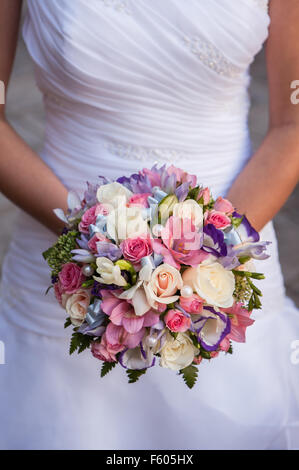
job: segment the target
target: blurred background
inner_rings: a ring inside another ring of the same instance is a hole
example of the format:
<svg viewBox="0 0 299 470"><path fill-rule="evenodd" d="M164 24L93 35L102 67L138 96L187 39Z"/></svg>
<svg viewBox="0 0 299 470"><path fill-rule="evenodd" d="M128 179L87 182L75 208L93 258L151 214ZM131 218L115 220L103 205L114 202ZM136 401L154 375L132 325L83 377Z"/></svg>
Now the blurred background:
<svg viewBox="0 0 299 470"><path fill-rule="evenodd" d="M35 84L32 63L29 57L22 39L20 35L14 68L9 89L6 97L7 107L7 115L10 122L16 130L29 144L34 150L39 151L42 142L44 117L41 96ZM299 185L294 192L287 203L276 217L274 221L280 248L280 257L284 274L287 293L296 303L299 308L299 252L298 248L299 234ZM268 100L266 74L264 62L264 50L257 57L252 67L252 78L250 91L252 99L252 104L250 116L250 127L254 148L258 147L266 132L268 123L267 114L267 106ZM10 238L17 210L0 192L0 215L1 219L0 230L0 274L1 272L1 263L8 247Z"/></svg>

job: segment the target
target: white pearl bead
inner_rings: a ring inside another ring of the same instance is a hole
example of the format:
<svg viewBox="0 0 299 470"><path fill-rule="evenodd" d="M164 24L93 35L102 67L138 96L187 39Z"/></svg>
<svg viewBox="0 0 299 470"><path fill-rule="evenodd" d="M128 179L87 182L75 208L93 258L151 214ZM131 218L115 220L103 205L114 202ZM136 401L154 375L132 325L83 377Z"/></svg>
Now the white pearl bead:
<svg viewBox="0 0 299 470"><path fill-rule="evenodd" d="M184 285L181 290L181 296L186 298L191 297L193 293L193 288L188 285Z"/></svg>
<svg viewBox="0 0 299 470"><path fill-rule="evenodd" d="M86 276L88 277L93 275L94 273L94 268L87 264L82 267L82 273Z"/></svg>
<svg viewBox="0 0 299 470"><path fill-rule="evenodd" d="M161 224L157 224L153 227L152 231L154 236L158 237L160 236L163 229L163 226Z"/></svg>
<svg viewBox="0 0 299 470"><path fill-rule="evenodd" d="M151 347L155 346L157 342L157 339L153 337L148 337L147 343L148 341L148 346Z"/></svg>

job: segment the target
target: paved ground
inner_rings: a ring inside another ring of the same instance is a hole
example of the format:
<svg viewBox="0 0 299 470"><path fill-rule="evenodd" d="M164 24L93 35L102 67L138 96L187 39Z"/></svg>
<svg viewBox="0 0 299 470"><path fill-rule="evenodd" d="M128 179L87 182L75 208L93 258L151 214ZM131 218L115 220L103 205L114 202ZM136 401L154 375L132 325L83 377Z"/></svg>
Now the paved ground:
<svg viewBox="0 0 299 470"><path fill-rule="evenodd" d="M20 40L14 69L10 87L7 98L8 117L15 128L28 143L36 150L40 148L43 132L43 113L40 94L35 87L31 61L28 56L22 41ZM280 255L288 294L294 299L299 307L299 252L298 248L299 236L299 185L285 206L275 218L275 224L280 246ZM252 69L253 78L251 86L252 102L252 108L250 118L250 126L255 149L259 145L267 129L267 99L266 78L263 53L257 59ZM12 226L16 211L13 205L0 194L0 217L2 222L0 228L0 265L8 245Z"/></svg>

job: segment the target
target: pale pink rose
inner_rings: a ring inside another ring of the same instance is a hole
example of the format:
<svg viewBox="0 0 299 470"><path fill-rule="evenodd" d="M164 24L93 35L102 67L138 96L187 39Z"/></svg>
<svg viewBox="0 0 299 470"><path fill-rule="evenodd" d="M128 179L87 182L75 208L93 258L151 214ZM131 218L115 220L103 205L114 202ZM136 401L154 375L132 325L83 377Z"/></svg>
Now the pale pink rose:
<svg viewBox="0 0 299 470"><path fill-rule="evenodd" d="M225 199L220 196L219 196L216 201L214 205L214 210L222 212L228 215L232 215L234 211L234 208L229 200Z"/></svg>
<svg viewBox="0 0 299 470"><path fill-rule="evenodd" d="M70 295L66 302L66 311L69 316L71 321L74 326L78 327L84 322L89 304L90 304L90 291L83 289L79 289L77 292Z"/></svg>
<svg viewBox="0 0 299 470"><path fill-rule="evenodd" d="M205 188L204 188L200 191L199 192L197 199L197 200L201 199L201 196L203 199L204 206L205 205L209 204L210 200L211 197L209 188L207 187Z"/></svg>
<svg viewBox="0 0 299 470"><path fill-rule="evenodd" d="M129 238L123 241L120 245L120 247L123 253L124 258L134 264L139 263L142 257L151 255L153 251L151 245L151 241L149 237L144 236L144 237Z"/></svg>
<svg viewBox="0 0 299 470"><path fill-rule="evenodd" d="M205 213L205 224L210 224L214 225L217 229L224 229L229 226L231 225L231 221L229 217L222 212L221 212L213 210L210 211Z"/></svg>
<svg viewBox="0 0 299 470"><path fill-rule="evenodd" d="M58 276L62 288L67 294L71 294L75 292L79 289L86 278L82 273L81 268L75 263L70 262L63 265L62 269Z"/></svg>
<svg viewBox="0 0 299 470"><path fill-rule="evenodd" d="M108 210L108 206L104 204L97 204L86 210L83 215L78 227L81 233L89 233L89 227L91 224L95 224L97 217L99 214L104 215L108 215L109 211Z"/></svg>
<svg viewBox="0 0 299 470"><path fill-rule="evenodd" d="M180 297L180 302L179 300L180 305L186 312L196 314L201 314L203 309L203 303L204 303L203 299L196 294L192 294L192 296L187 298L188 297Z"/></svg>
<svg viewBox="0 0 299 470"><path fill-rule="evenodd" d="M144 287L146 294L147 299L149 303L153 308L157 309L160 303L165 304L173 303L177 301L179 297L176 292L182 288L183 284L182 278L179 270L170 265L164 263L160 265L153 271L150 282L144 284Z"/></svg>
<svg viewBox="0 0 299 470"><path fill-rule="evenodd" d="M55 296L59 303L63 308L65 308L67 299L68 299L69 296L70 295L65 293L59 280L54 285L54 290Z"/></svg>
<svg viewBox="0 0 299 470"><path fill-rule="evenodd" d="M143 208L145 208L149 207L148 201L148 197L151 196L151 193L144 193L140 194L135 194L132 196L131 197L128 202L128 206L135 206Z"/></svg>
<svg viewBox="0 0 299 470"><path fill-rule="evenodd" d="M122 344L110 344L107 340L106 333L104 333L103 337L102 335L101 343L95 342L93 342L91 347L91 351L94 357L100 360L107 362L115 362L117 361L116 354L117 354L125 349L125 346Z"/></svg>
<svg viewBox="0 0 299 470"><path fill-rule="evenodd" d="M98 232L94 234L94 235L88 242L88 246L90 250L94 253L97 253L97 243L101 241L108 242L110 242L111 241L102 234L103 233Z"/></svg>
<svg viewBox="0 0 299 470"><path fill-rule="evenodd" d="M220 346L219 344L221 350L227 352L230 348L230 342L228 337L226 337L221 341Z"/></svg>
<svg viewBox="0 0 299 470"><path fill-rule="evenodd" d="M175 309L171 309L166 314L164 319L165 323L170 330L174 332L184 332L188 330L190 326L191 322L190 318L185 316L181 311Z"/></svg>
<svg viewBox="0 0 299 470"><path fill-rule="evenodd" d="M193 362L194 363L198 365L201 363L203 358L201 357L203 356L197 355L199 356L195 356Z"/></svg>

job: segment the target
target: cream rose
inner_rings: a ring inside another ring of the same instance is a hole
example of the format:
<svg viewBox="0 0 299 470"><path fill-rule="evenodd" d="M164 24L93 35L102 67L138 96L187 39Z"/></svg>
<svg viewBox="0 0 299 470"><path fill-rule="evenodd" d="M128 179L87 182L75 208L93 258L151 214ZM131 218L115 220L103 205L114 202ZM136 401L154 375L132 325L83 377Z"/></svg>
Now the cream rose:
<svg viewBox="0 0 299 470"><path fill-rule="evenodd" d="M188 366L192 363L196 353L198 353L198 349L194 346L191 339L187 333L178 333L176 340L171 334L167 333L166 340L160 352L161 355L160 364L162 367L171 369L177 371L181 370Z"/></svg>
<svg viewBox="0 0 299 470"><path fill-rule="evenodd" d="M134 194L130 191L124 186L117 182L112 183L106 184L99 187L97 191L97 199L100 203L112 205L115 209L120 203L122 205L127 203L132 195Z"/></svg>
<svg viewBox="0 0 299 470"><path fill-rule="evenodd" d="M81 325L84 321L85 317L86 317L87 309L90 303L90 292L84 289L80 289L75 293L69 296L66 302L66 311L69 316L71 321L73 325L77 327Z"/></svg>
<svg viewBox="0 0 299 470"><path fill-rule="evenodd" d="M153 271L150 281L148 283L144 283L144 287L149 304L154 308L157 308L159 303L162 304L167 304L172 303L178 300L179 295L174 295L176 291L182 289L183 283L180 272L175 268L167 264L162 264Z"/></svg>
<svg viewBox="0 0 299 470"><path fill-rule="evenodd" d="M111 212L107 217L107 232L110 237L117 241L125 240L131 238L135 238L139 236L144 236L148 233L148 228L147 221L143 217L142 208L136 206L132 207L121 206Z"/></svg>
<svg viewBox="0 0 299 470"><path fill-rule="evenodd" d="M124 286L128 283L121 274L121 270L119 266L114 264L111 260L105 257L97 257L96 260L97 268L96 270L100 277L94 276L93 277L95 280L103 284L114 284L118 286Z"/></svg>
<svg viewBox="0 0 299 470"><path fill-rule="evenodd" d="M194 225L200 229L203 225L203 210L202 206L192 199L190 199L180 203L177 203L174 207L173 212L173 216L178 218L191 220Z"/></svg>
<svg viewBox="0 0 299 470"><path fill-rule="evenodd" d="M214 262L210 264L207 264L203 263L194 268L188 268L183 274L183 278L184 284L191 286L194 291L209 304L219 307L226 308L232 306L234 301L233 294L235 287L235 279L233 273L225 269L222 265L217 262Z"/></svg>

